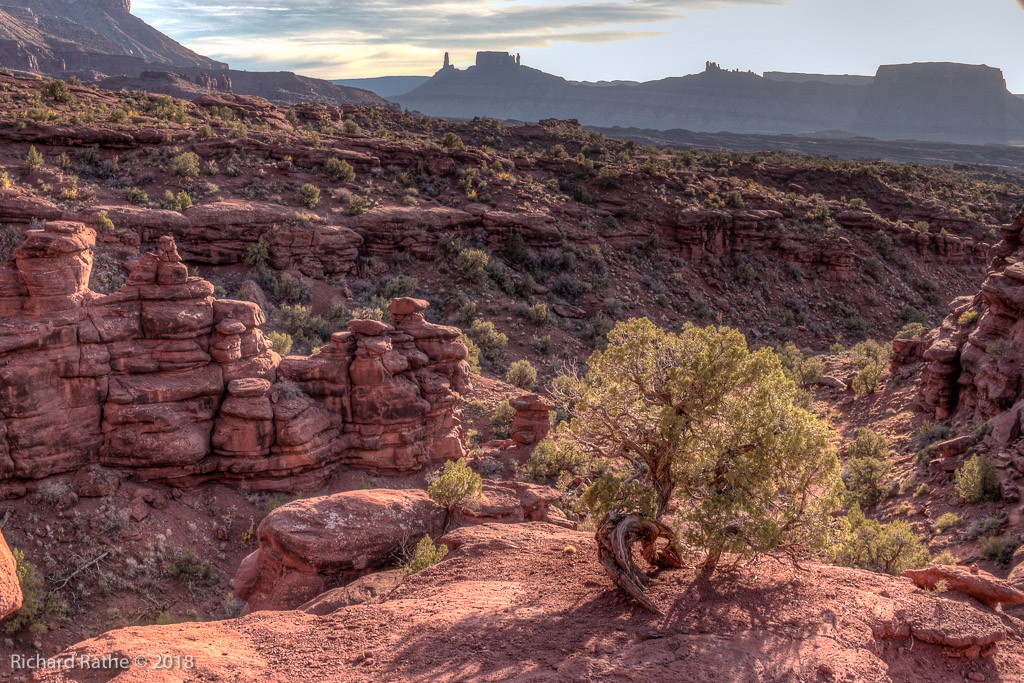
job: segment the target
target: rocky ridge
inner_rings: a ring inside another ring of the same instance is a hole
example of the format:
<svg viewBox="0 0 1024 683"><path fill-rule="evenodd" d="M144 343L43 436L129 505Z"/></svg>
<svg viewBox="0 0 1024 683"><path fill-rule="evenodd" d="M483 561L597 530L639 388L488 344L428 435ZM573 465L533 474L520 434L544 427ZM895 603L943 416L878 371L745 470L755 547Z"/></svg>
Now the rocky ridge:
<svg viewBox="0 0 1024 683"><path fill-rule="evenodd" d="M141 478L180 482L212 479L242 481L250 488L321 479L340 464L394 472L413 471L428 463L462 456L458 411L461 394L469 388L465 346L458 339L458 330L425 322L421 313L427 302L400 298L390 303L394 326L368 320L354 320L315 356L279 358L262 334L263 313L255 303L213 298L213 284L188 274L171 237L160 238L160 254L146 253L135 263L124 286L110 295L98 295L88 288L96 232L82 224L56 221L30 231L0 272L0 350L2 365L0 480L4 496L19 496L43 477L77 472L92 464L128 469Z"/></svg>

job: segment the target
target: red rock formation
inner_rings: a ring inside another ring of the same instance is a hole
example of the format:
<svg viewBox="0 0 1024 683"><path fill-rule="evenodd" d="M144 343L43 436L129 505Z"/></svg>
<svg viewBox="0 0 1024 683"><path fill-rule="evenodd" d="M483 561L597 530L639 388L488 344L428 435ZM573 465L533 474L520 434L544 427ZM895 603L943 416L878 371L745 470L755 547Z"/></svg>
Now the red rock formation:
<svg viewBox="0 0 1024 683"><path fill-rule="evenodd" d="M999 604L1015 605L1024 604L1024 592L1015 589L1010 584L976 568L972 569L958 566L939 565L919 570L910 570L903 572L902 576L911 579L917 586L933 591L940 583L944 583L948 590L960 592L973 598L993 609Z"/></svg>
<svg viewBox="0 0 1024 683"><path fill-rule="evenodd" d="M22 595L16 571L16 563L1 532L0 534L0 619L14 612L20 608L22 603Z"/></svg>
<svg viewBox="0 0 1024 683"><path fill-rule="evenodd" d="M280 359L259 330L264 315L255 303L213 299L213 285L188 274L171 237L160 238L161 254L146 254L135 263L123 288L106 297L88 290L95 232L81 224L57 222L29 231L0 275L0 437L0 495L22 496L28 483L57 473L76 472L95 463L133 471L139 478L184 481L247 479L247 486L270 487L321 480L340 464L391 471L415 471L427 463L461 456L460 395L469 388L465 346L458 341L458 330L425 322L421 312L427 302L400 299L392 304L394 327L371 321L351 321L352 332L337 333L318 356Z"/></svg>
<svg viewBox="0 0 1024 683"><path fill-rule="evenodd" d="M543 440L550 431L551 423L550 413L555 407L536 394L529 394L510 399L509 404L516 411L513 420L513 424L510 434L511 438L519 445L530 445L538 443Z"/></svg>
<svg viewBox="0 0 1024 683"><path fill-rule="evenodd" d="M425 491L376 489L351 491L323 497L298 500L276 509L262 521L257 531L260 547L243 561L234 578L234 593L247 603L246 611L294 609L337 585L349 582L371 570L402 563L425 533L437 538L443 533L447 515L443 508L432 502ZM481 497L455 516L463 523L547 521L548 507L561 496L549 487L523 483L485 481Z"/></svg>

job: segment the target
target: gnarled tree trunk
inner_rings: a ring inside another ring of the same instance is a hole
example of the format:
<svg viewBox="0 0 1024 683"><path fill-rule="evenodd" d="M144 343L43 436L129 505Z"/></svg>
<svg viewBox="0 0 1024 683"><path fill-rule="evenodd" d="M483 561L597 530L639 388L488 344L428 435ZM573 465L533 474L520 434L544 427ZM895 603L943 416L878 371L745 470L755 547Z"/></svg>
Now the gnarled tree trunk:
<svg viewBox="0 0 1024 683"><path fill-rule="evenodd" d="M682 558L674 542L672 529L660 522L644 519L635 515L626 515L616 512L610 512L603 519L596 533L599 561L614 583L647 609L658 614L663 612L645 595L644 588L649 582L649 577L637 567L633 559L632 547L635 542L640 542L644 559L654 567L682 567ZM667 543L658 547L658 538L666 539Z"/></svg>

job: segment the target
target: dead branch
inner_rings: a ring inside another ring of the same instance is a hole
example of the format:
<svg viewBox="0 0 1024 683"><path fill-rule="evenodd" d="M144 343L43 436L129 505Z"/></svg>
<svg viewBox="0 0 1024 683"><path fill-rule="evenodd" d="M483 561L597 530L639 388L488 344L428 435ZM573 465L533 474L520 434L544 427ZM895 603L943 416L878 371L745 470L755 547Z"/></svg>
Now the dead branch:
<svg viewBox="0 0 1024 683"><path fill-rule="evenodd" d="M598 558L602 566L614 583L647 609L661 615L661 610L645 595L644 588L649 582L649 577L639 569L633 560L632 545L640 541L644 559L653 566L667 568L678 568L683 564L681 555L673 540L673 534L670 528L660 522L647 520L635 515L623 515L617 512L610 512L605 517L596 533L598 548ZM658 538L664 538L669 542L661 546L657 545Z"/></svg>

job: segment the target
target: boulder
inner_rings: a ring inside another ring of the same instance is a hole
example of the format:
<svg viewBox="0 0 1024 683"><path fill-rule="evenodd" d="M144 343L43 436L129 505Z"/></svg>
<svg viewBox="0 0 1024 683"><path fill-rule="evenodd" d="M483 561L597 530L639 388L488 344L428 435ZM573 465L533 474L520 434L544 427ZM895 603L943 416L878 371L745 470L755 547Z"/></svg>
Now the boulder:
<svg viewBox="0 0 1024 683"><path fill-rule="evenodd" d="M926 569L905 571L902 576L908 578L917 586L933 591L940 582L944 583L947 589L965 594L994 609L999 603L1010 605L1024 604L1024 591L1018 590L1009 583L978 569L944 565L938 565Z"/></svg>
<svg viewBox="0 0 1024 683"><path fill-rule="evenodd" d="M0 534L0 619L18 610L22 603L22 594L17 576L15 560L1 532Z"/></svg>

